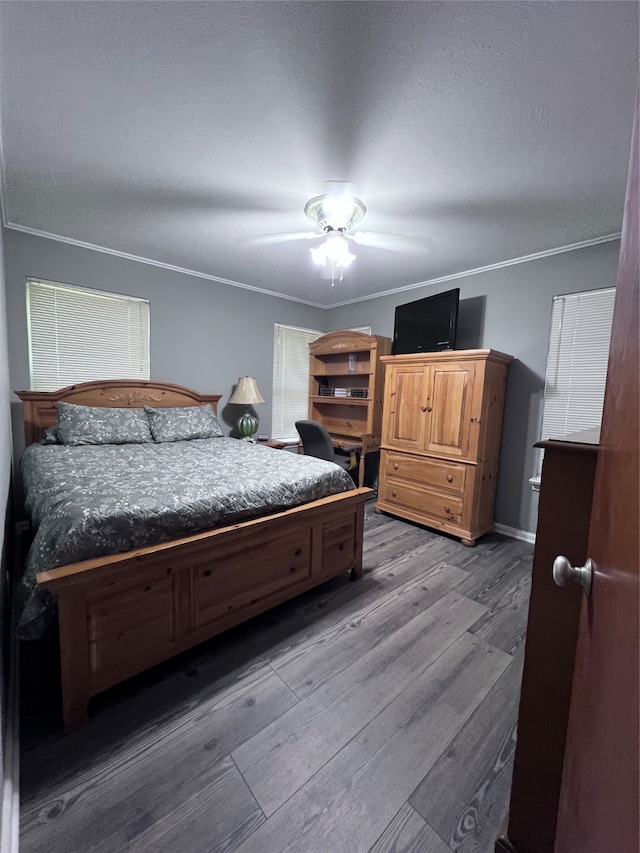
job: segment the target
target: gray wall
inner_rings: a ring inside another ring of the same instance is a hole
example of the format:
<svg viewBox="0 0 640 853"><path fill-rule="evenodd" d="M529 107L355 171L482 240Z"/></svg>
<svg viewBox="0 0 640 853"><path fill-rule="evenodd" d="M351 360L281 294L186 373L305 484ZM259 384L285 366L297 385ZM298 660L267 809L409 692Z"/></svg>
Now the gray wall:
<svg viewBox="0 0 640 853"><path fill-rule="evenodd" d="M509 370L495 520L512 528L535 532L538 499L528 483L536 468L533 445L539 436L551 305L553 295L615 285L619 247L617 241L395 294L360 302L327 311L96 252L9 230L5 232L5 257L9 356L11 389L29 388L25 298L25 278L31 276L149 298L151 314L151 378L184 384L202 392L223 393L220 408L221 418L229 430L240 412L226 404L239 375L254 375L267 403L256 408L262 432L270 432L272 376L273 326L275 322L327 330L370 324L374 334L393 336L394 306L455 287L461 287L458 348L490 347L513 355L516 360ZM14 430L17 452L21 449L20 407L14 404ZM327 285L319 278L318 287Z"/></svg>
<svg viewBox="0 0 640 853"><path fill-rule="evenodd" d="M150 346L151 378L185 385L203 393L220 393L224 395L219 405L219 413L229 432L242 409L227 404L239 376L254 375L266 403L255 408L260 421L260 431L270 433L274 322L323 330L327 311L291 301L174 272L153 266L11 230L5 230L5 245L8 330L11 388L15 390L29 389L29 376L25 284L28 276L146 298L150 300ZM14 427L17 453L22 447L19 402L14 398Z"/></svg>
<svg viewBox="0 0 640 853"><path fill-rule="evenodd" d="M456 287L460 288L460 307L457 345L459 349L483 347L506 352L516 359L509 369L496 504L496 521L519 530L535 532L537 516L537 494L533 493L527 479L535 474L535 455L533 444L538 440L541 422L545 371L552 300L554 295L616 285L619 240L587 248L460 278L455 280L356 303L331 310L325 328L334 329L370 323L375 334L393 337L394 307Z"/></svg>
<svg viewBox="0 0 640 853"><path fill-rule="evenodd" d="M7 518L9 508L11 460L10 391L6 336L5 289L2 236L0 233L0 738L0 784L4 790L6 707L6 690L8 678L8 604L7 597L8 585L7 572L11 556L10 550L11 541L4 535L10 528L10 523ZM4 838L6 826L1 834Z"/></svg>

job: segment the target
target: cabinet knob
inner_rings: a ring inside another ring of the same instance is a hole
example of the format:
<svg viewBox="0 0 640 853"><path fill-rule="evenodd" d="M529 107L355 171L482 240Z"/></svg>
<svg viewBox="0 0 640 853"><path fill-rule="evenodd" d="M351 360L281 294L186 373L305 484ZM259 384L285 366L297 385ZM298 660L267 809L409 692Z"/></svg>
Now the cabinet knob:
<svg viewBox="0 0 640 853"><path fill-rule="evenodd" d="M422 406L421 409L422 413L423 412L429 411L428 410L426 406Z"/></svg>
<svg viewBox="0 0 640 853"><path fill-rule="evenodd" d="M431 406L427 406L426 409L427 412L431 412L432 411L432 407Z"/></svg>
<svg viewBox="0 0 640 853"><path fill-rule="evenodd" d="M397 493L396 492L395 490L392 490L391 494L393 495L391 496L395 498Z"/></svg>
<svg viewBox="0 0 640 853"><path fill-rule="evenodd" d="M399 466L398 463L394 463L393 467L396 471L397 470Z"/></svg>
<svg viewBox="0 0 640 853"><path fill-rule="evenodd" d="M446 477L447 480L450 484L453 480L453 478L451 474L447 474Z"/></svg>
<svg viewBox="0 0 640 853"><path fill-rule="evenodd" d="M451 511L449 506L445 504L444 509L447 514L450 514Z"/></svg>

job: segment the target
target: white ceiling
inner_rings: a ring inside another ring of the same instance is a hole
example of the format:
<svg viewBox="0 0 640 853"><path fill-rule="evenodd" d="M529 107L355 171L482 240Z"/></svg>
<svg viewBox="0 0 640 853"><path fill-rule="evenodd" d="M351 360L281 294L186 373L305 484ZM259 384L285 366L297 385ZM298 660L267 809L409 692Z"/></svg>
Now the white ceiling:
<svg viewBox="0 0 640 853"><path fill-rule="evenodd" d="M620 231L638 70L638 4L634 2L273 2L102 2L4 2L0 3L4 217L9 226L55 235L325 306L341 303ZM302 210L308 198L324 191L326 180L351 181L368 208L362 229L410 238L416 255L355 245L357 259L333 289L311 262L307 240L255 246L255 236L310 230Z"/></svg>

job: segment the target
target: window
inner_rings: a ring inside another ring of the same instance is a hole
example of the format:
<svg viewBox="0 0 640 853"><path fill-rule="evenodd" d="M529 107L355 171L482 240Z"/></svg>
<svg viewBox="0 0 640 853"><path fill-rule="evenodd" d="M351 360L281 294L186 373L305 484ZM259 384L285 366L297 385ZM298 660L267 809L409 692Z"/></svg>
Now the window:
<svg viewBox="0 0 640 853"><path fill-rule="evenodd" d="M295 420L306 419L308 412L309 374L309 344L325 333L319 331L275 324L274 339L272 422L272 435L278 438L297 440L298 434L295 425Z"/></svg>
<svg viewBox="0 0 640 853"><path fill-rule="evenodd" d="M600 426L602 414L615 295L615 287L554 297L546 372L541 439L547 439ZM539 455L538 478L542 470L542 451Z"/></svg>
<svg viewBox="0 0 640 853"><path fill-rule="evenodd" d="M113 378L149 379L149 302L143 299L38 280L28 280L26 289L31 391L54 390L77 382Z"/></svg>
<svg viewBox="0 0 640 853"><path fill-rule="evenodd" d="M294 422L308 417L309 371L309 344L326 333L321 331L275 324L274 331L273 385L272 410L272 436L288 440L297 441L299 437ZM371 334L371 326L362 326L350 330Z"/></svg>

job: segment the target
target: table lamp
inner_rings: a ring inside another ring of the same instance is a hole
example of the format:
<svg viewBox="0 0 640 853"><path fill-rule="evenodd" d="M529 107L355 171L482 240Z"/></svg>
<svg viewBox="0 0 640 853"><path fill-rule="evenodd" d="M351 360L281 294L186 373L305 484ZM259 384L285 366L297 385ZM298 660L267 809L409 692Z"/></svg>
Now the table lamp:
<svg viewBox="0 0 640 853"><path fill-rule="evenodd" d="M263 403L265 402L257 386L256 379L245 375L245 377L239 377L237 385L229 401L232 404L238 404L248 406ZM247 410L236 420L236 427L241 436L248 441L253 441L253 437L258 429L258 418Z"/></svg>

